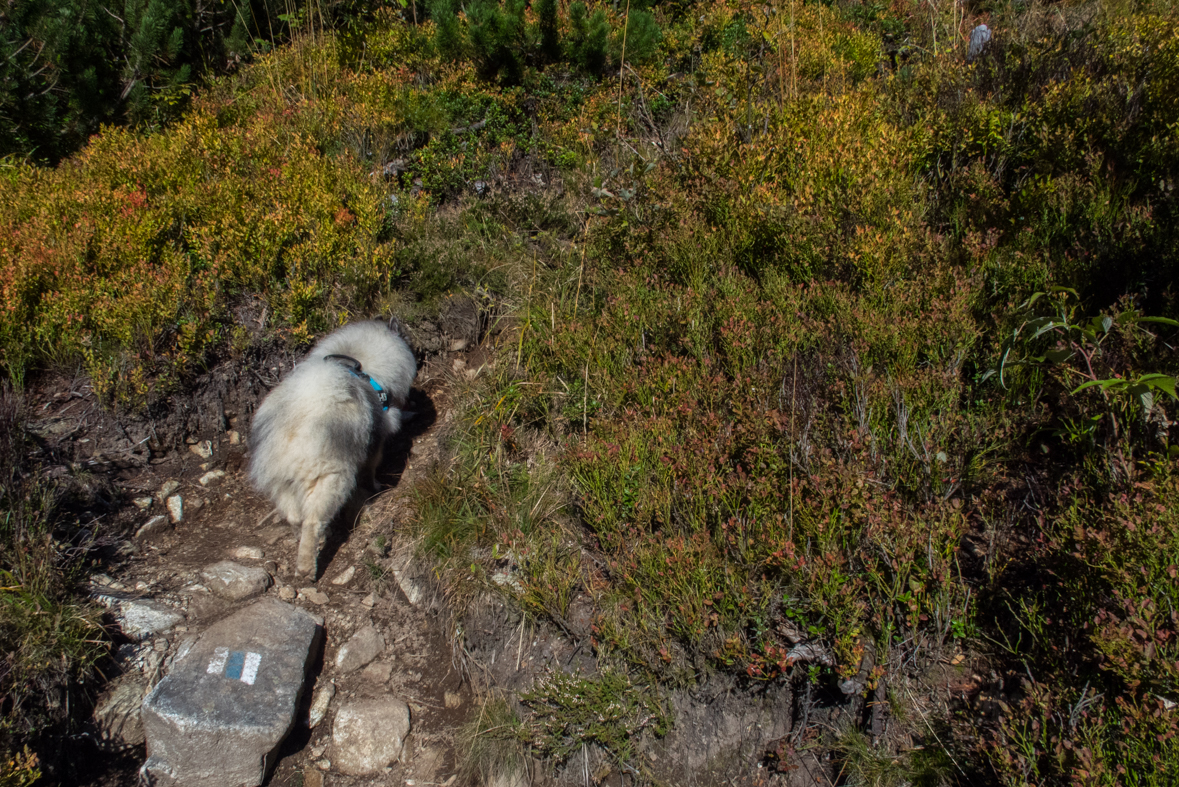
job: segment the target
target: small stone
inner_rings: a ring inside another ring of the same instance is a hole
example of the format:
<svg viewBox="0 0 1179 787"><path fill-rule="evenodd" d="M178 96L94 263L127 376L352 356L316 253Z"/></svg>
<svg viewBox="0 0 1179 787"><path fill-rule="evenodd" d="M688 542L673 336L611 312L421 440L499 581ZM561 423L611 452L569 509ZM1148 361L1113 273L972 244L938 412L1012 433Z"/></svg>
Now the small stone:
<svg viewBox="0 0 1179 787"><path fill-rule="evenodd" d="M390 661L377 661L368 665L361 673L363 679L367 682L379 685L385 684L391 676L393 665Z"/></svg>
<svg viewBox="0 0 1179 787"><path fill-rule="evenodd" d="M304 770L302 773L303 781L302 779L303 787L324 787L324 776L319 770Z"/></svg>
<svg viewBox="0 0 1179 787"><path fill-rule="evenodd" d="M393 572L395 578L407 601L412 605L417 605L420 600L424 597L425 593L420 583L405 570L400 570L394 569Z"/></svg>
<svg viewBox="0 0 1179 787"><path fill-rule="evenodd" d="M199 483L203 486L207 486L225 477L226 474L224 470L214 470L206 473L199 478Z"/></svg>
<svg viewBox="0 0 1179 787"><path fill-rule="evenodd" d="M349 673L366 665L384 650L386 644L384 638L376 628L370 625L360 629L342 646L337 655L335 663L336 669L342 673Z"/></svg>
<svg viewBox="0 0 1179 787"><path fill-rule="evenodd" d="M158 495L158 498L162 499L170 496L180 488L180 483L175 480L170 480L161 485Z"/></svg>
<svg viewBox="0 0 1179 787"><path fill-rule="evenodd" d="M464 338L452 340L449 347L452 352L457 352L465 350L469 345L469 340Z"/></svg>
<svg viewBox="0 0 1179 787"><path fill-rule="evenodd" d="M460 372L465 369L467 365L465 360L461 358L455 358L452 362L452 369L456 372Z"/></svg>
<svg viewBox="0 0 1179 787"><path fill-rule="evenodd" d="M316 767L322 771L326 771L330 770L331 766L331 761L326 758L321 758L315 762Z"/></svg>
<svg viewBox="0 0 1179 787"><path fill-rule="evenodd" d="M166 499L166 506L170 517L173 523L179 523L183 518L183 502L180 495L174 495Z"/></svg>
<svg viewBox="0 0 1179 787"><path fill-rule="evenodd" d="M236 446L241 444L241 436L239 432L235 430L230 430L227 434L228 440L231 445Z"/></svg>
<svg viewBox="0 0 1179 787"><path fill-rule="evenodd" d="M213 452L212 449L211 441L206 440L193 445L188 446L190 451L202 459L207 459L211 457Z"/></svg>
<svg viewBox="0 0 1179 787"><path fill-rule="evenodd" d="M454 709L460 707L462 704L462 698L457 692L447 691L444 694L444 704L447 709Z"/></svg>
<svg viewBox="0 0 1179 787"><path fill-rule="evenodd" d="M295 590L289 586L284 586L279 589L278 594L281 599L285 601L292 601L298 596Z"/></svg>
<svg viewBox="0 0 1179 787"><path fill-rule="evenodd" d="M332 580L332 584L337 585L345 585L352 580L356 572L355 566L350 566L341 573L341 574Z"/></svg>
<svg viewBox="0 0 1179 787"><path fill-rule="evenodd" d="M197 498L191 498L188 504L190 508L194 511L199 510L209 502L203 499Z"/></svg>
<svg viewBox="0 0 1179 787"><path fill-rule="evenodd" d="M368 595L359 602L364 606L371 609L376 606L376 596L373 592Z"/></svg>
<svg viewBox="0 0 1179 787"><path fill-rule="evenodd" d="M309 710L308 727L313 730L325 717L331 702L334 697L336 692L336 688L335 684L329 681L316 690Z"/></svg>
<svg viewBox="0 0 1179 787"><path fill-rule="evenodd" d="M254 546L243 546L238 548L234 551L233 556L238 559L255 560L262 560L264 556L262 549Z"/></svg>
<svg viewBox="0 0 1179 787"><path fill-rule="evenodd" d="M314 604L321 606L327 604L330 600L329 596L321 591L313 587L301 588L298 593L299 597L309 601Z"/></svg>
<svg viewBox="0 0 1179 787"><path fill-rule="evenodd" d="M148 599L133 599L118 603L114 614L124 633L135 640L141 640L167 631L184 620L184 614L164 604Z"/></svg>
<svg viewBox="0 0 1179 787"><path fill-rule="evenodd" d="M133 503L138 509L144 510L149 509L153 502L153 498L149 496L133 498Z"/></svg>
<svg viewBox="0 0 1179 787"><path fill-rule="evenodd" d="M229 561L222 561L201 570L201 579L214 594L232 601L240 601L262 593L270 586L271 578L263 568L252 566L245 566Z"/></svg>
<svg viewBox="0 0 1179 787"><path fill-rule="evenodd" d="M134 538L139 539L151 534L167 529L169 525L168 517L163 515L157 515L150 519L135 532Z"/></svg>
<svg viewBox="0 0 1179 787"><path fill-rule="evenodd" d="M402 756L404 740L410 729L410 711L405 702L392 697L384 697L379 699L353 701L340 708L334 720L332 737L337 768L345 774L360 776L378 772Z"/></svg>

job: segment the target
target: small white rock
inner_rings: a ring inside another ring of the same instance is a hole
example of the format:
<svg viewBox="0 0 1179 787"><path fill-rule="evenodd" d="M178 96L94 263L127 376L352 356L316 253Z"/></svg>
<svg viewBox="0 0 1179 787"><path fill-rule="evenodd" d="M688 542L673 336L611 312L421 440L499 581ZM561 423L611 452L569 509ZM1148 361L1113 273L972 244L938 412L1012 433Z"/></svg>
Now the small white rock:
<svg viewBox="0 0 1179 787"><path fill-rule="evenodd" d="M145 510L151 506L153 502L153 498L149 496L135 498L133 501L134 505L141 510Z"/></svg>
<svg viewBox="0 0 1179 787"><path fill-rule="evenodd" d="M214 594L233 601L241 601L263 593L271 585L271 578L264 569L254 566L244 566L228 561L222 561L201 570L201 578Z"/></svg>
<svg viewBox="0 0 1179 787"><path fill-rule="evenodd" d="M316 605L324 605L328 603L330 599L328 595L314 587L307 587L299 590L298 595Z"/></svg>
<svg viewBox="0 0 1179 787"><path fill-rule="evenodd" d="M297 595L296 591L291 586L284 586L279 589L278 594L281 599L285 601L291 601L295 599Z"/></svg>
<svg viewBox="0 0 1179 787"><path fill-rule="evenodd" d="M316 767L321 770L326 771L330 770L331 766L331 762L328 758L323 758L315 762Z"/></svg>
<svg viewBox="0 0 1179 787"><path fill-rule="evenodd" d="M425 592L420 583L406 571L394 569L393 571L394 577L407 600L411 605L415 605L425 596Z"/></svg>
<svg viewBox="0 0 1179 787"><path fill-rule="evenodd" d="M386 645L384 637L374 626L370 625L361 628L339 649L335 661L335 666L338 672L343 673L352 672L372 662L384 649Z"/></svg>
<svg viewBox="0 0 1179 787"><path fill-rule="evenodd" d="M259 560L263 560L264 554L261 548L253 546L242 546L233 551L233 557L238 559Z"/></svg>
<svg viewBox="0 0 1179 787"><path fill-rule="evenodd" d="M166 499L166 506L170 517L173 523L177 523L183 520L183 502L180 495L174 495Z"/></svg>
<svg viewBox="0 0 1179 787"><path fill-rule="evenodd" d="M185 619L184 614L171 607L149 599L134 599L119 603L114 615L124 633L136 640L141 640L167 631Z"/></svg>
<svg viewBox="0 0 1179 787"><path fill-rule="evenodd" d="M364 606L370 608L370 609L376 606L376 594L371 593L359 602Z"/></svg>
<svg viewBox="0 0 1179 787"><path fill-rule="evenodd" d="M180 483L175 480L170 480L161 485L158 495L159 498L166 498L176 492L180 487Z"/></svg>
<svg viewBox="0 0 1179 787"><path fill-rule="evenodd" d="M150 519L136 531L134 538L138 539L150 534L166 529L168 525L168 517L161 515L157 515Z"/></svg>
<svg viewBox="0 0 1179 787"><path fill-rule="evenodd" d="M227 434L230 445L236 446L241 444L241 440L240 433L235 430L230 430Z"/></svg>
<svg viewBox="0 0 1179 787"><path fill-rule="evenodd" d="M199 479L199 483L203 486L207 486L211 483L215 482L225 477L226 474L224 470L213 470L202 475Z"/></svg>
<svg viewBox="0 0 1179 787"><path fill-rule="evenodd" d="M309 728L314 729L325 717L331 702L334 697L336 692L336 686L333 682L328 682L316 690L310 707L308 723Z"/></svg>
<svg viewBox="0 0 1179 787"><path fill-rule="evenodd" d="M356 571L355 566L350 566L339 575L332 580L332 584L337 585L344 585L351 581L355 575Z"/></svg>
<svg viewBox="0 0 1179 787"><path fill-rule="evenodd" d="M189 446L190 451L202 459L207 459L211 457L213 452L211 442L206 440L193 445Z"/></svg>

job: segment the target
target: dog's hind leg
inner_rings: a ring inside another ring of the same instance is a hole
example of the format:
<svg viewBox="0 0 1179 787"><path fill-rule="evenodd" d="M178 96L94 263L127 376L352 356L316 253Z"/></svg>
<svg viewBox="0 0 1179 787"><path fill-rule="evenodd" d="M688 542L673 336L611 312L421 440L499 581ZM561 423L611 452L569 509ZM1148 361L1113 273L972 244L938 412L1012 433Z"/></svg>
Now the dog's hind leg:
<svg viewBox="0 0 1179 787"><path fill-rule="evenodd" d="M303 576L307 576L314 580L318 575L318 555L324 543L326 536L327 523L307 518L302 525L296 565L296 574Z"/></svg>
<svg viewBox="0 0 1179 787"><path fill-rule="evenodd" d="M354 476L338 473L333 473L318 478L306 498L295 572L301 575L307 575L314 579L318 576L318 556L325 543L327 529L333 519L352 494L355 484Z"/></svg>

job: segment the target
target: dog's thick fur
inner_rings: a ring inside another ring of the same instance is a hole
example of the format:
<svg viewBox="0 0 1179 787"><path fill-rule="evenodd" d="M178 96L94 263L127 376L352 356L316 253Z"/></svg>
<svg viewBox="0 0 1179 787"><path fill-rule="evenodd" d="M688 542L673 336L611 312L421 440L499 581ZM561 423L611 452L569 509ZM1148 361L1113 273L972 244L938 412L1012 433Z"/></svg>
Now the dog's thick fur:
<svg viewBox="0 0 1179 787"><path fill-rule="evenodd" d="M325 337L263 401L254 417L250 442L250 479L300 533L296 573L317 577L319 553L324 543L328 526L353 495L360 479L376 491L375 471L380 462L385 439L400 430L403 410L416 372L415 358L404 340L382 322L352 323ZM358 360L362 371L378 382L388 395L388 408L385 412L373 386L330 355L344 355Z"/></svg>

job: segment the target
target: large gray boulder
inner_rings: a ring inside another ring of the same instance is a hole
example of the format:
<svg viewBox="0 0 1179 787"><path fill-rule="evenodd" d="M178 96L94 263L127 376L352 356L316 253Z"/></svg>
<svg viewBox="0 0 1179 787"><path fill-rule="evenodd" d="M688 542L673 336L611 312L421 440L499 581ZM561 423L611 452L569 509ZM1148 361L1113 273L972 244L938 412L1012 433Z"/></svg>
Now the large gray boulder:
<svg viewBox="0 0 1179 787"><path fill-rule="evenodd" d="M322 618L276 599L264 598L210 627L194 643L180 650L169 673L144 701L142 714L148 757L145 768L157 784L190 787L253 787L263 782L280 745L293 726L307 668L322 638Z"/></svg>

